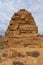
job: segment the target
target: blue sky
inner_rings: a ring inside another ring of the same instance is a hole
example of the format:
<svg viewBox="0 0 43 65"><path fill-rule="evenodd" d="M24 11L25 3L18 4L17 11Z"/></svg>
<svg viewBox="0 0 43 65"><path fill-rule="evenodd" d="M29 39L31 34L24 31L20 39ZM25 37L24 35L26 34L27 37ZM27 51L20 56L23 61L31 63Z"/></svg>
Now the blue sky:
<svg viewBox="0 0 43 65"><path fill-rule="evenodd" d="M3 35L7 29L8 26L11 18L14 13L15 11L16 13L19 9L23 9L23 8L31 12L33 16L38 27L39 33L42 34L43 34L43 0L0 0L0 34L2 34Z"/></svg>

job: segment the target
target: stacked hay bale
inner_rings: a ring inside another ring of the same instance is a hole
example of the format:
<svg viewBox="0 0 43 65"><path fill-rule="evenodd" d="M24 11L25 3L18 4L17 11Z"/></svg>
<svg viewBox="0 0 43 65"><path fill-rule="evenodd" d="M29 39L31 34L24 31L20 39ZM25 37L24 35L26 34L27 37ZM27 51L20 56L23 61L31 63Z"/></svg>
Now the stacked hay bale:
<svg viewBox="0 0 43 65"><path fill-rule="evenodd" d="M21 9L21 10L14 14L12 18L11 17L10 25L8 27L7 31L5 33L5 38L4 39L5 45L10 46L21 47L25 47L34 48L39 47L37 48L41 47L41 42L40 37L38 33L38 29L34 20L33 15L32 17L31 13L24 9Z"/></svg>
<svg viewBox="0 0 43 65"><path fill-rule="evenodd" d="M26 9L21 9L21 10L14 14L12 18L11 19L10 23L6 32L5 33L4 41L5 45L4 44L5 47L4 48L0 50L0 65L41 65L39 64L43 65L43 49L41 47L41 42L40 35L38 33L38 29L35 23L34 19L31 14L31 13L25 10Z"/></svg>

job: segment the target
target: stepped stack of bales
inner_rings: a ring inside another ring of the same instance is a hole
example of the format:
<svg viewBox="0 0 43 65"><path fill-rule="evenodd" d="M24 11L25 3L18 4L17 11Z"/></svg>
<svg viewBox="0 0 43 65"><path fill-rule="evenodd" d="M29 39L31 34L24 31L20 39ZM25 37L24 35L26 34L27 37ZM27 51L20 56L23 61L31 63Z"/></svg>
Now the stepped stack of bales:
<svg viewBox="0 0 43 65"><path fill-rule="evenodd" d="M16 46L23 47L27 47L32 48L41 47L41 43L40 36L38 33L38 27L37 27L33 17L31 14L31 12L26 11L28 10L22 9L21 10L14 14L12 18L11 19L10 23L6 32L5 31L5 36L4 41L7 46L13 46L18 47Z"/></svg>

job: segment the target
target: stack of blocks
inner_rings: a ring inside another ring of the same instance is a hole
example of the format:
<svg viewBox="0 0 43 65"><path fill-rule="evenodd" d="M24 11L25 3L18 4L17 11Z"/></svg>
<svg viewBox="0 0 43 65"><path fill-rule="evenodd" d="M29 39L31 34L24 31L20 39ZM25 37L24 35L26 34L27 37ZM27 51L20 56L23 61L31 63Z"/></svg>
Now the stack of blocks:
<svg viewBox="0 0 43 65"><path fill-rule="evenodd" d="M33 48L36 47L34 48L38 47L41 47L41 42L40 37L38 33L38 29L36 25L33 17L30 12L26 11L25 9L21 9L21 10L14 14L12 18L11 17L10 25L8 27L7 31L5 32L5 36L4 40L6 45L11 46L13 46L18 47L16 46L22 47L26 47Z"/></svg>
<svg viewBox="0 0 43 65"><path fill-rule="evenodd" d="M33 15L32 17L31 13L24 9L21 9L21 10L14 14L12 17L7 30L5 33L4 40L4 49L0 50L0 65L43 65L43 49L41 44L41 40L40 36L38 32L38 29L34 20Z"/></svg>

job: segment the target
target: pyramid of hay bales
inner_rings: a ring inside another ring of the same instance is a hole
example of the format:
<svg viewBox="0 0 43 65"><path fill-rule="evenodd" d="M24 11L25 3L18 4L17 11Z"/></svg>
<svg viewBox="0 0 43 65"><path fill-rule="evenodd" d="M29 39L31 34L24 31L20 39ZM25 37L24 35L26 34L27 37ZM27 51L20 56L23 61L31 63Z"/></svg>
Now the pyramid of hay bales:
<svg viewBox="0 0 43 65"><path fill-rule="evenodd" d="M12 18L11 19L10 23L6 32L5 31L5 36L4 41L7 46L11 46L20 47L24 47L35 48L39 47L37 48L41 47L41 43L39 34L38 33L38 27L37 27L33 17L31 14L31 13L24 9L21 9L21 10L14 14Z"/></svg>

